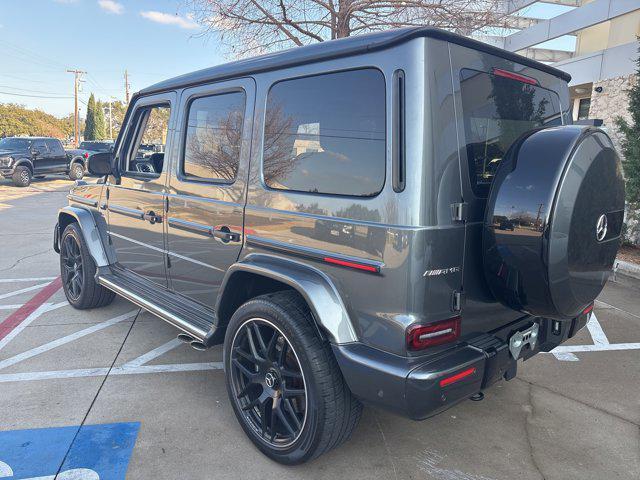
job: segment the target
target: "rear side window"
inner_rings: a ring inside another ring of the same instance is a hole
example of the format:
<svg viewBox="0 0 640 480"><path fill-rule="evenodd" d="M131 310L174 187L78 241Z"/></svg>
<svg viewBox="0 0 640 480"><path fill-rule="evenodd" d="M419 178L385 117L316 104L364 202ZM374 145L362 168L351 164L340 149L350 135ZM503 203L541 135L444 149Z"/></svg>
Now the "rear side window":
<svg viewBox="0 0 640 480"><path fill-rule="evenodd" d="M505 153L517 138L528 131L540 126L562 124L558 94L554 92L535 85L507 77L464 68L461 72L461 86L462 106L466 143L466 148L472 185L476 194L483 197L487 195L492 180L499 164Z"/></svg>
<svg viewBox="0 0 640 480"><path fill-rule="evenodd" d="M236 178L239 164L243 118L245 106L245 92L233 92L212 96L197 98L190 103L189 107L183 166L182 173L185 177L198 180L203 180L231 182Z"/></svg>
<svg viewBox="0 0 640 480"><path fill-rule="evenodd" d="M267 97L263 154L263 175L265 184L270 188L295 191L356 196L374 196L381 191L385 180L385 84L383 74L375 69L355 70L307 77L279 82L272 87Z"/></svg>

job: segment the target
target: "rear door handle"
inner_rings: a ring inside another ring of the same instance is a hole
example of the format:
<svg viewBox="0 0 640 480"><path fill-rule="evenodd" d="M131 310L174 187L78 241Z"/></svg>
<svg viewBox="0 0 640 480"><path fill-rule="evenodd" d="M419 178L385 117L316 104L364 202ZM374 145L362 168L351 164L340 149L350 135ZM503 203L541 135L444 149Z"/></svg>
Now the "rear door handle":
<svg viewBox="0 0 640 480"><path fill-rule="evenodd" d="M150 211L143 214L143 219L151 223L151 224L162 223L162 219L163 219L162 215L156 215L154 211Z"/></svg>
<svg viewBox="0 0 640 480"><path fill-rule="evenodd" d="M240 241L240 234L236 232L232 232L228 226L218 226L211 229L211 235L225 242L236 242Z"/></svg>

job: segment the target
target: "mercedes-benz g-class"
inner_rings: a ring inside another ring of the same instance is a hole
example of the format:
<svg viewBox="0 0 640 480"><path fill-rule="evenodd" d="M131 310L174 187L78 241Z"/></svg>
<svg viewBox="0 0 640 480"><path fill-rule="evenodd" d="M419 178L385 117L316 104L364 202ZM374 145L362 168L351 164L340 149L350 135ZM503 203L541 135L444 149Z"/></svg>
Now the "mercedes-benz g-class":
<svg viewBox="0 0 640 480"><path fill-rule="evenodd" d="M59 216L54 238L68 302L80 309L107 305L117 293L179 328L181 338L200 350L222 343L226 383L231 405L244 431L263 453L282 463L300 463L320 455L347 439L359 420L363 402L423 420L481 392L497 381L516 376L517 362L560 345L584 326L610 272L620 243L624 204L624 188L620 161L607 134L598 128L572 125L567 74L523 57L440 30L415 27L327 42L218 66L167 80L134 95L113 152L95 154L88 167L103 183L76 185ZM149 156L144 145L161 146Z"/></svg>

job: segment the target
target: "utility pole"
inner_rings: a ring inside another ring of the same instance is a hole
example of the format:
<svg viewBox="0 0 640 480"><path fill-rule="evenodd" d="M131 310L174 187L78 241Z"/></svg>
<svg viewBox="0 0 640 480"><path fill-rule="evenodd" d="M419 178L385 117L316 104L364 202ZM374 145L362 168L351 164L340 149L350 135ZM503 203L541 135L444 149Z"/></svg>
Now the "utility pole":
<svg viewBox="0 0 640 480"><path fill-rule="evenodd" d="M109 99L109 136L110 140L113 140L113 131L112 112L112 101L113 100Z"/></svg>
<svg viewBox="0 0 640 480"><path fill-rule="evenodd" d="M126 103L129 104L130 98L130 85L128 79L128 72L125 68L124 76L125 84L125 95Z"/></svg>
<svg viewBox="0 0 640 480"><path fill-rule="evenodd" d="M79 139L79 120L78 101L79 83L81 79L81 75L86 74L87 72L75 69L76 70L67 70L68 73L74 73L74 144L77 149Z"/></svg>

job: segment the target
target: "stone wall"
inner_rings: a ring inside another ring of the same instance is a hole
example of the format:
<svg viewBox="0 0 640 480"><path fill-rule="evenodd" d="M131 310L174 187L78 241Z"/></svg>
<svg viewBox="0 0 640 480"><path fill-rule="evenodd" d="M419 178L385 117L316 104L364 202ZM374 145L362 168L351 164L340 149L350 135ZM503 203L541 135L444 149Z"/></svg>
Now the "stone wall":
<svg viewBox="0 0 640 480"><path fill-rule="evenodd" d="M614 120L618 115L630 121L630 115L628 111L628 107L629 101L627 92L637 80L636 74L627 76L617 77L593 83L593 87L590 107L589 118L598 119L602 119L604 123L603 125L611 137L615 145L619 152L621 151L621 141L622 137L615 126ZM597 87L602 87L602 92L596 92Z"/></svg>
<svg viewBox="0 0 640 480"><path fill-rule="evenodd" d="M628 108L629 103L627 91L631 88L638 79L636 75L630 75L594 82L593 86L589 116L591 118L603 119L603 127L607 130L620 154L622 136L616 127L614 121L616 117L621 116L630 122L631 118ZM640 246L640 211L632 210L627 207L625 214L626 233L625 240L630 243ZM602 87L602 92L595 91L597 87Z"/></svg>

